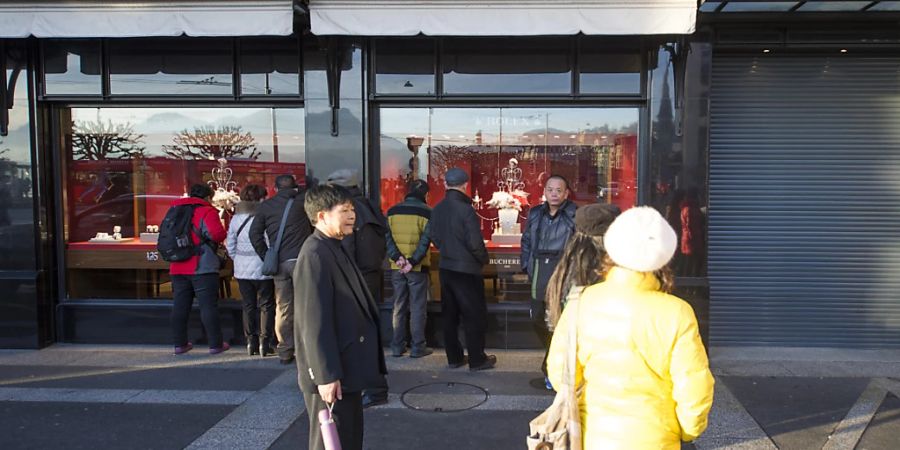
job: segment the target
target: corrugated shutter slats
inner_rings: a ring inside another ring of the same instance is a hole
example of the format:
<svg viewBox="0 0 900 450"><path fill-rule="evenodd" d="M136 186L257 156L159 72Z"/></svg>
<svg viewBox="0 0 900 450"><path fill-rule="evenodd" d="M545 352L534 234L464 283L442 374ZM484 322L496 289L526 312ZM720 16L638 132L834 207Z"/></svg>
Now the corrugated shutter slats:
<svg viewBox="0 0 900 450"><path fill-rule="evenodd" d="M713 62L710 145L709 270L710 285L710 339L713 345L821 346L866 348L889 347L900 348L900 58L766 54L761 56L717 55Z"/></svg>

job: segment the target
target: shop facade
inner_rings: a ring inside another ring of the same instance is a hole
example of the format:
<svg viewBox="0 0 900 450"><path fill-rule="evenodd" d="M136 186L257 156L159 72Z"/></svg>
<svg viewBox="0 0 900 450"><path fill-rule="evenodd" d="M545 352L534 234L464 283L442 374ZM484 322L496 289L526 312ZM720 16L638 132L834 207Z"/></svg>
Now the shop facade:
<svg viewBox="0 0 900 450"><path fill-rule="evenodd" d="M705 338L715 345L900 345L888 338L898 305L884 279L869 280L875 294L837 288L857 285L833 272L815 251L781 257L797 247L795 237L765 240L775 222L815 240L824 231L813 226L809 215L791 218L777 212L830 205L828 196L804 204L833 176L841 180L840 195L863 195L880 178L883 196L866 200L868 206L890 201L883 145L845 160L823 154L802 154L821 128L810 128L801 140L766 129L775 110L788 114L776 94L757 95L794 73L797 56L776 45L769 34L740 34L771 15L737 23L715 2L644 15L669 21L632 20L636 27L620 30L629 8L589 10L604 17L583 23L554 19L558 32L529 29L529 22L513 20L547 10L507 10L505 28L469 19L454 33L430 30L428 2L413 2L420 8L412 20L399 11L379 22L347 2L272 2L264 12L281 11L270 30L174 30L178 35L111 36L68 28L66 37L9 37L2 39L8 133L0 139L7 215L2 225L0 283L9 294L0 304L6 324L0 332L0 347L40 347L53 342L168 343L171 283L150 239L168 204L195 182L206 182L228 194L254 182L272 191L274 177L288 172L309 186L342 168L358 171L370 200L384 211L403 198L405 182L415 178L428 181L432 206L443 197L442 173L460 165L471 173L470 189L490 253L484 287L490 307L488 346L507 348L538 346L527 312L530 287L520 268L518 234L529 207L541 202L543 182L552 173L567 177L575 204L613 203L623 208L651 204L667 217L681 238L674 265L678 293L694 306ZM890 142L891 134L872 134L864 123L891 123L883 109L856 125L839 120L818 125L837 131L840 142ZM220 309L227 336L240 340L238 289L227 268L222 273ZM843 70L872 69L873 82L887 79L889 56L855 59ZM429 306L429 336L439 345L440 301L435 269ZM842 313L853 331L869 328L872 339L829 339ZM785 204L777 176L812 190ZM841 304L836 293L817 306L809 286L866 300ZM855 102L851 89L821 117L832 118L847 104L867 110ZM805 163L782 172L786 141ZM759 206L740 189L746 182L771 195ZM862 40L850 51L891 52L883 46L864 44L872 35L858 29ZM874 162L874 172L851 175L828 170ZM811 64L838 63L823 49L815 62L804 48L802 57ZM796 13L780 15L782 32L796 28ZM495 193L510 194L511 207L491 207ZM880 334L865 320L887 311ZM825 280L790 271L811 264ZM888 252L874 267L883 278L892 260ZM745 78L762 70L776 70L754 84ZM105 242L116 226L125 240ZM389 326L390 291L381 318ZM818 329L802 318L826 319ZM874 249L857 244L858 258ZM864 229L886 231L890 221ZM804 25L821 30L828 21ZM853 228L849 217L837 225ZM855 322L848 310L861 310Z"/></svg>

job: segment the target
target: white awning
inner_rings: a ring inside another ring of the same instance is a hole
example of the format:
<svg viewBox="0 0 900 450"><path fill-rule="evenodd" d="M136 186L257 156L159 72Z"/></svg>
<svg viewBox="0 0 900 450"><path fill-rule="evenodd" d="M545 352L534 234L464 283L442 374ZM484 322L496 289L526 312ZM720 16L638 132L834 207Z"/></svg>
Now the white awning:
<svg viewBox="0 0 900 450"><path fill-rule="evenodd" d="M433 36L490 36L569 35L580 33L595 35L691 34L695 29L697 0L417 0L309 0L311 30L314 35L410 36L421 33Z"/></svg>
<svg viewBox="0 0 900 450"><path fill-rule="evenodd" d="M293 31L293 0L130 0L126 1L68 0L22 0L0 3L0 38L18 38L31 36L46 38L176 36L184 34L191 36L233 36L288 35Z"/></svg>

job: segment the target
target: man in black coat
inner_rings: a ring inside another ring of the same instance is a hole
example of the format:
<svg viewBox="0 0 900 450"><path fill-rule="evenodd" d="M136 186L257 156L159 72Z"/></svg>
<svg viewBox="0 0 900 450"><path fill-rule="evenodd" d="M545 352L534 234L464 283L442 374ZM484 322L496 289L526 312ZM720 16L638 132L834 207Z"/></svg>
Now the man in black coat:
<svg viewBox="0 0 900 450"><path fill-rule="evenodd" d="M294 271L295 293L294 299L298 380L305 402L310 422L309 449L324 449L317 413L332 404L342 448L346 450L363 449L363 420L361 391L380 383L387 371L381 347L378 310L359 270L340 242L352 233L355 219L351 195L343 188L320 184L306 192L305 210L316 229L303 245Z"/></svg>
<svg viewBox="0 0 900 450"><path fill-rule="evenodd" d="M481 370L493 368L496 363L496 356L483 353L487 320L487 310L484 295L482 268L488 262L488 256L481 232L479 220L472 206L472 201L466 194L466 188L469 177L461 168L451 168L444 177L447 190L445 197L432 211L430 223L429 236L440 252L439 266L440 274L442 315L445 347L449 365L453 368L460 367L468 363L470 370ZM464 323L468 356L464 355L458 336L460 317Z"/></svg>
<svg viewBox="0 0 900 450"><path fill-rule="evenodd" d="M276 349L281 363L290 364L294 358L293 304L294 294L294 285L292 279L293 270L302 244L312 231L312 227L304 209L304 196L292 175L281 175L276 178L277 194L259 205L253 222L250 227L249 238L257 254L263 261L268 251L277 251L279 258L279 272L274 276L276 305L275 332L279 342ZM280 248L275 249L268 246L275 245L279 228L288 202L292 197L294 201L288 214Z"/></svg>
<svg viewBox="0 0 900 450"><path fill-rule="evenodd" d="M545 202L529 210L524 234L521 239L521 266L528 275L531 286L531 303L530 314L534 330L548 352L552 335L546 322L546 301L545 296L550 277L558 264L569 239L574 234L576 205L568 199L570 192L567 180L560 175L551 175L545 183L544 194ZM541 368L546 377L546 354ZM549 380L545 380L548 390L550 387Z"/></svg>
<svg viewBox="0 0 900 450"><path fill-rule="evenodd" d="M378 304L382 302L384 279L384 266L386 254L386 236L388 229L385 218L379 209L372 205L359 186L360 182L357 171L350 169L342 169L332 173L328 177L328 183L346 188L352 197L356 220L352 234L342 239L341 244L349 256L353 259L363 276L370 293ZM385 379L380 384L363 392L363 408L388 403L388 387Z"/></svg>

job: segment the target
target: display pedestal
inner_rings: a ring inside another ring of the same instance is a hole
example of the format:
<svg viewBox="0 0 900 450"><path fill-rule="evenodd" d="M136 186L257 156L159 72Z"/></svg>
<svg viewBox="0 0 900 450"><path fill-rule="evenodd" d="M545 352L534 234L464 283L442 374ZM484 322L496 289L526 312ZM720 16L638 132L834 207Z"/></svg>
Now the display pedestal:
<svg viewBox="0 0 900 450"><path fill-rule="evenodd" d="M522 234L502 234L496 233L491 236L491 243L499 245L520 245L521 241Z"/></svg>

